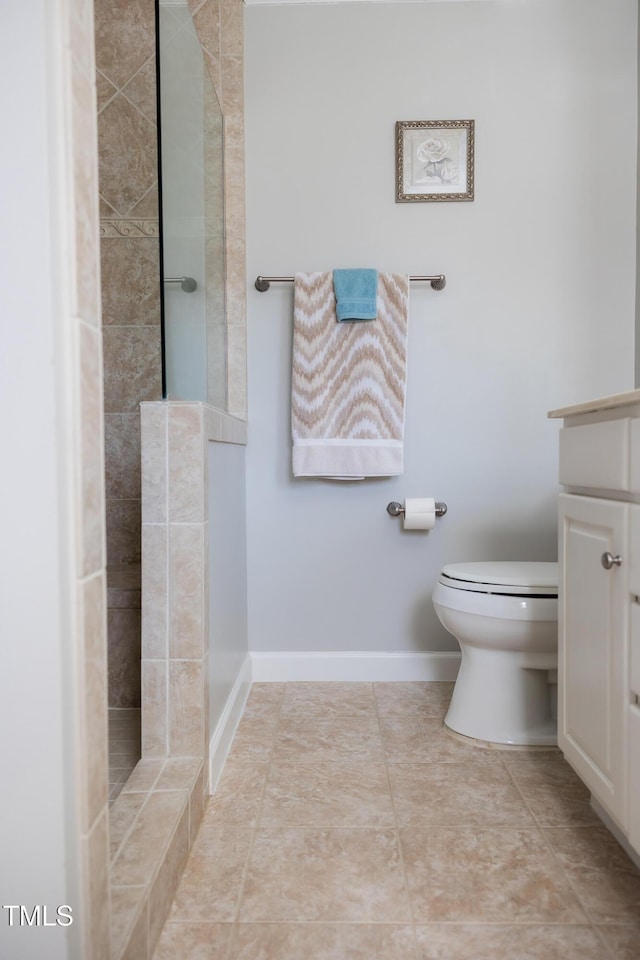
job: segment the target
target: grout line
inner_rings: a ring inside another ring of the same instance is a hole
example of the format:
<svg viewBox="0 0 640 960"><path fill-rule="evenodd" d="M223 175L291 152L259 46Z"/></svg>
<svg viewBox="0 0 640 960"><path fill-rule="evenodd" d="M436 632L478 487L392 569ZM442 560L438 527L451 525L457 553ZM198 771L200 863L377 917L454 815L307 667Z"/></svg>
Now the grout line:
<svg viewBox="0 0 640 960"><path fill-rule="evenodd" d="M576 888L568 872L558 857L546 834L545 830L550 828L542 824L510 769L509 765L501 757L501 762L515 788L521 797L532 818L543 845L557 866L559 872L576 899L585 916L587 923L594 934L603 944L611 960L615 960L608 946L599 932L597 924ZM577 824L559 824L555 829L569 829ZM561 762L555 760L546 762L557 764ZM588 830L588 824L583 826Z"/></svg>
<svg viewBox="0 0 640 960"><path fill-rule="evenodd" d="M266 762L267 766L255 818L238 893L234 915L234 919L232 923L226 950L224 954L223 960L229 959L235 929L239 921L239 916L247 882L249 869L254 847L256 835L260 827L262 809L272 761L274 749L281 722L285 688L282 692L270 749ZM248 701L251 694L251 689L242 713L244 718ZM233 742L221 773L220 780L233 746Z"/></svg>
<svg viewBox="0 0 640 960"><path fill-rule="evenodd" d="M406 866L403 853L402 841L395 800L390 778L389 765L385 748L378 701L375 691L375 684L372 682L372 690L379 733L382 750L385 773L395 825L396 840L403 880L405 895L409 912L414 951L416 960L420 960L420 954L417 936L415 915L410 891Z"/></svg>

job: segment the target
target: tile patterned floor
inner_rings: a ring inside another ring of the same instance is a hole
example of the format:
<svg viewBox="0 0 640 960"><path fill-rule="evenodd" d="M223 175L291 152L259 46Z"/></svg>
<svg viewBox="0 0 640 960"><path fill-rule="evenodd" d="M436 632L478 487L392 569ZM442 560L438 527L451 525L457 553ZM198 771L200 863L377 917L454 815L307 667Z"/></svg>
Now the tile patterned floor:
<svg viewBox="0 0 640 960"><path fill-rule="evenodd" d="M640 873L591 810L588 793L557 750L495 750L472 746L448 736L442 724L452 685L441 683L292 683L254 685L216 794L209 803L153 960L508 960L637 960L640 956Z"/></svg>

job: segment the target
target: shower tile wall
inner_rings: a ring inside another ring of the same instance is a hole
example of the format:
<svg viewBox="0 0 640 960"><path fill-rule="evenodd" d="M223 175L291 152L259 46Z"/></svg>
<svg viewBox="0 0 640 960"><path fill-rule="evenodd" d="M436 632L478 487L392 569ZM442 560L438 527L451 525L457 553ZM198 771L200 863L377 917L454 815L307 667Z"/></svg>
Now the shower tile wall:
<svg viewBox="0 0 640 960"><path fill-rule="evenodd" d="M140 446L139 402L161 399L161 362L155 36L155 0L95 0L95 29L97 78L104 383L107 561L112 577L138 571L141 557ZM227 409L232 415L246 417L246 323L243 80L243 5L241 0L187 0L225 120L225 226L226 330L210 339L221 346L226 333ZM114 677L129 677L115 644L111 644L111 705L130 706L136 690L130 685L118 688ZM210 241L207 251L207 270L219 270L221 257ZM135 614L112 613L110 619L136 621ZM220 304L209 302L206 313L219 318ZM139 648L139 637L130 633L131 646ZM212 131L207 131L209 148L214 149ZM209 290L221 289L219 282L207 284ZM119 651L126 647L120 630ZM209 369L215 371L216 363L209 357Z"/></svg>
<svg viewBox="0 0 640 960"><path fill-rule="evenodd" d="M109 702L112 707L140 706L140 571L141 549L140 437L139 402L161 399L161 363L155 37L155 0L95 0L95 24L98 114L102 311L104 362L104 389L109 651ZM122 579L128 581L127 604L122 604Z"/></svg>

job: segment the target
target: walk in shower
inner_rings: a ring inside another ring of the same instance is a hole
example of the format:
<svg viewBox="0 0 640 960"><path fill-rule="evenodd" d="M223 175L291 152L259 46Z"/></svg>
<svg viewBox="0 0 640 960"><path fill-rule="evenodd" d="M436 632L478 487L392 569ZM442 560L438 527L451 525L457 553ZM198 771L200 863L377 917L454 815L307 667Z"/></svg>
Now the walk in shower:
<svg viewBox="0 0 640 960"><path fill-rule="evenodd" d="M115 800L141 755L141 519L139 403L162 399L205 402L223 411L228 409L225 274L223 116L211 76L208 43L198 34L187 0L150 0L144 43L129 50L126 69L110 56L109 41L124 32L125 25L105 1L98 5L97 47L105 86L123 88L100 105L101 197L105 211L114 211L102 220L103 292L107 443L105 454L109 499L107 523L110 558L108 585L110 800ZM133 36L131 23L126 22L126 36ZM123 138L122 129L136 133Z"/></svg>

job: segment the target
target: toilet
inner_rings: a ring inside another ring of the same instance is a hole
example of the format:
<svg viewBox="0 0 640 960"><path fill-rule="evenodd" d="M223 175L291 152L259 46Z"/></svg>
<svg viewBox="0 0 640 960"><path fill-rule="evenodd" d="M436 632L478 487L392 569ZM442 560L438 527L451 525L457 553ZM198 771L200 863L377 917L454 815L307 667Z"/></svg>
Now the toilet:
<svg viewBox="0 0 640 960"><path fill-rule="evenodd" d="M444 566L433 594L433 603L441 624L459 641L462 658L445 724L450 731L468 738L503 745L551 745L557 743L556 734L558 564L554 562L500 562L457 563Z"/></svg>

